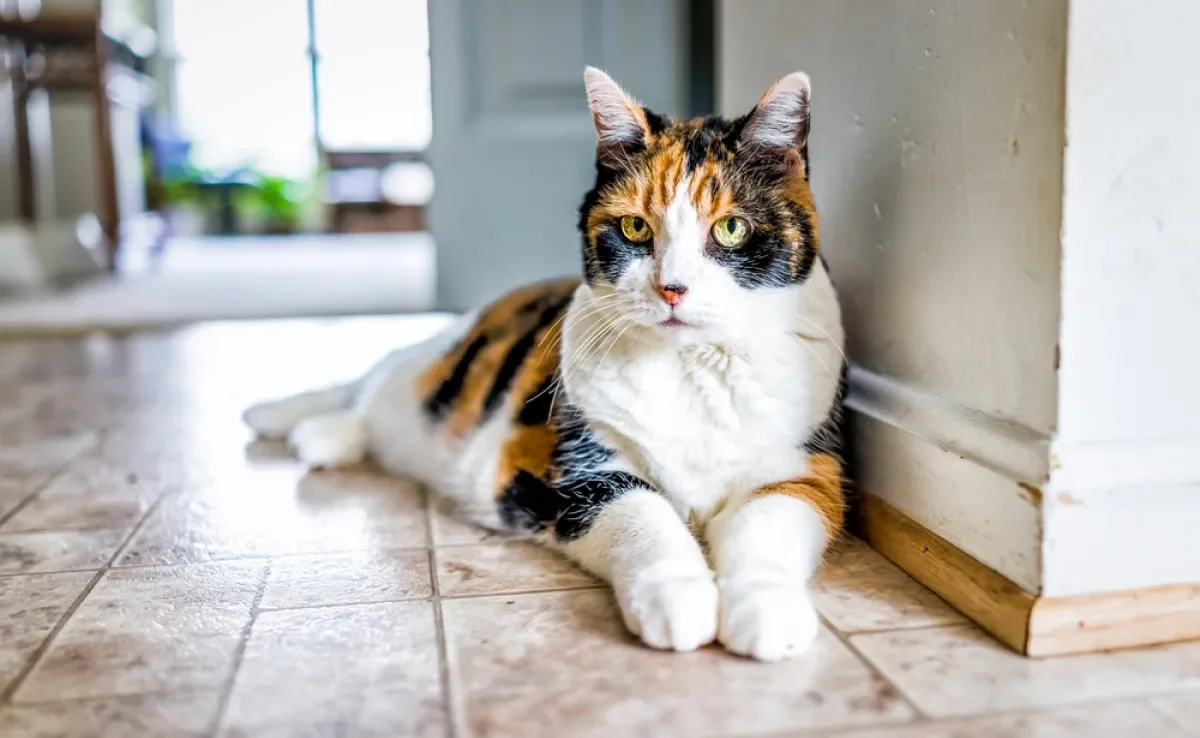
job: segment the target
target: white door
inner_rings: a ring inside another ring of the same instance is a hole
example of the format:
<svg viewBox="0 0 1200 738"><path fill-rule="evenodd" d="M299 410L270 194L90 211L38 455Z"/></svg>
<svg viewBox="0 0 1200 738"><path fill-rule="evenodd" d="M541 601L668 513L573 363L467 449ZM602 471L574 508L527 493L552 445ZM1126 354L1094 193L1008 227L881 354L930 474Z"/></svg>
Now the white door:
<svg viewBox="0 0 1200 738"><path fill-rule="evenodd" d="M438 248L438 301L442 309L463 310L479 306L516 285L542 278L581 272L580 247L576 224L578 205L592 181L595 134L586 104L582 70L589 64L606 70L640 101L661 113L680 114L686 95L686 45L685 0L429 0L433 109L433 140L429 151L437 188L430 210L430 226Z"/></svg>

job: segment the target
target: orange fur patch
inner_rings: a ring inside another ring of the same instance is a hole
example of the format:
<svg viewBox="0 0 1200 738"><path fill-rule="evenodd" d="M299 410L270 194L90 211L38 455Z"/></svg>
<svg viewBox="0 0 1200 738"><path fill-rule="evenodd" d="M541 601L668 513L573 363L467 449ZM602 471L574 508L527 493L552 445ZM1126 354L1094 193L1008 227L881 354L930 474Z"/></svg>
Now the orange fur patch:
<svg viewBox="0 0 1200 738"><path fill-rule="evenodd" d="M761 488L752 495L751 499L771 495L787 495L804 501L811 505L820 515L831 540L835 539L843 530L846 513L846 503L842 485L843 478L841 464L835 457L825 454L814 454L809 457L809 473L801 479L778 483Z"/></svg>
<svg viewBox="0 0 1200 738"><path fill-rule="evenodd" d="M419 396L428 398L453 375L470 346L482 340L484 344L470 361L444 421L444 427L450 438L461 438L477 426L481 419L485 401L507 356L528 332L535 329L542 311L570 296L579 283L573 279L539 284L513 291L484 309L473 327L454 349L436 361L416 379L415 388ZM509 389L510 394L521 382L525 366L543 352L536 339L534 347L525 358ZM552 351L552 360L556 367L557 351Z"/></svg>

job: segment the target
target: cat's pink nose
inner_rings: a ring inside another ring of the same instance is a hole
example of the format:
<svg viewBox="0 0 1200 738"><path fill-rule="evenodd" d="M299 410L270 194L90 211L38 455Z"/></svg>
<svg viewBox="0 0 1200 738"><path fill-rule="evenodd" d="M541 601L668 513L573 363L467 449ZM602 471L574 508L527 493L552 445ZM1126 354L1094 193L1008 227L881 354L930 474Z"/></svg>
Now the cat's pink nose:
<svg viewBox="0 0 1200 738"><path fill-rule="evenodd" d="M656 285L656 289L660 295L668 305L675 306L681 301L688 290L686 286L675 283L665 285L661 284Z"/></svg>

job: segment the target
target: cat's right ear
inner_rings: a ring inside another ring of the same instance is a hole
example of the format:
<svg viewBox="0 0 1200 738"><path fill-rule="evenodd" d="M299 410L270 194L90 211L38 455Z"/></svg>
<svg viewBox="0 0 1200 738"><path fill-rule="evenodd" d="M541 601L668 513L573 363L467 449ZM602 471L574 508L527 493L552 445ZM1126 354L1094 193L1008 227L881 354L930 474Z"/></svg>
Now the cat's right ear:
<svg viewBox="0 0 1200 738"><path fill-rule="evenodd" d="M618 168L628 161L631 154L644 148L651 133L644 108L630 96L607 74L599 69L588 66L584 75L589 105L598 137L597 148L597 159L608 166Z"/></svg>

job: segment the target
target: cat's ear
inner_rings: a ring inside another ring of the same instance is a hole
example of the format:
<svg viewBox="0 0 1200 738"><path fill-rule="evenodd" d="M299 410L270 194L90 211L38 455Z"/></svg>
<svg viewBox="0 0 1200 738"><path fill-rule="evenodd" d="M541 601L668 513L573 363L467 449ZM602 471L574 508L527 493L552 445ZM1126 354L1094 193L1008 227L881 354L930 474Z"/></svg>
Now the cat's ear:
<svg viewBox="0 0 1200 738"><path fill-rule="evenodd" d="M599 69L588 66L584 75L589 105L598 137L597 150L598 160L610 166L615 167L628 160L629 154L644 147L650 134L645 110L639 103L621 89L619 85L607 74Z"/></svg>
<svg viewBox="0 0 1200 738"><path fill-rule="evenodd" d="M811 84L808 76L801 72L794 72L777 81L759 101L748 117L741 134L741 142L746 146L768 152L778 151L789 169L807 167L807 146L810 128L810 110Z"/></svg>

